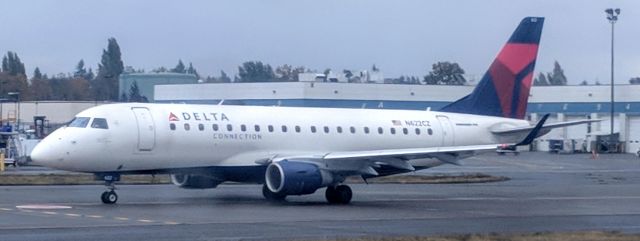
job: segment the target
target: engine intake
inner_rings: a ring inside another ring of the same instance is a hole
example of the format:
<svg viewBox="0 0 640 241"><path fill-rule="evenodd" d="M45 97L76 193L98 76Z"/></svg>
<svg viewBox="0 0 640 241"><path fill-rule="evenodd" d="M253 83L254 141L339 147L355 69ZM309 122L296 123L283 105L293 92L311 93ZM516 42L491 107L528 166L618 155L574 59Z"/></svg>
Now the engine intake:
<svg viewBox="0 0 640 241"><path fill-rule="evenodd" d="M200 175L180 174L171 174L171 180L173 184L179 186L180 188L191 189L201 189L214 188L218 185L224 181L213 178L205 176Z"/></svg>
<svg viewBox="0 0 640 241"><path fill-rule="evenodd" d="M331 175L325 174L317 165L310 163L295 161L289 161L285 160L283 161L271 163L266 170L265 177L266 185L270 191L278 194L289 195L302 195L314 193L318 189L328 185L332 180Z"/></svg>

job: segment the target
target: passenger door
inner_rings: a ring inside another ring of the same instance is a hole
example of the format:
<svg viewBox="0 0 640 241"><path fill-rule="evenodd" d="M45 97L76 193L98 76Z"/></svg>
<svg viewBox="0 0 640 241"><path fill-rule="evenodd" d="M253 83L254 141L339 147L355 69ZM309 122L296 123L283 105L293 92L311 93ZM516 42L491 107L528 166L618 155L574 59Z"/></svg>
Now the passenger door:
<svg viewBox="0 0 640 241"><path fill-rule="evenodd" d="M149 152L153 150L155 145L155 126L151 115L149 109L142 107L132 107L132 110L135 116L138 129L138 138L137 147L138 151L143 152Z"/></svg>
<svg viewBox="0 0 640 241"><path fill-rule="evenodd" d="M442 146L452 146L455 144L454 135L454 130L449 118L446 116L442 115L438 115L437 118L439 123L441 127L442 135Z"/></svg>

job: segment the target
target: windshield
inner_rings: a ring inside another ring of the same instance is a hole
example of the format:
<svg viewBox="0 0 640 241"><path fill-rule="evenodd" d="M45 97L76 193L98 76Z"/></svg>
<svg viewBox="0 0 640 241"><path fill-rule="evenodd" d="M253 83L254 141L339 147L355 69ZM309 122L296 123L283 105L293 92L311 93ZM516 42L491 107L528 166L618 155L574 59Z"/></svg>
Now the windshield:
<svg viewBox="0 0 640 241"><path fill-rule="evenodd" d="M94 119L91 125L92 128L104 129L108 129L108 125L106 119L102 118L94 118Z"/></svg>
<svg viewBox="0 0 640 241"><path fill-rule="evenodd" d="M68 127L73 127L84 128L88 125L90 118L88 117L77 117L73 119L72 119L69 124Z"/></svg>

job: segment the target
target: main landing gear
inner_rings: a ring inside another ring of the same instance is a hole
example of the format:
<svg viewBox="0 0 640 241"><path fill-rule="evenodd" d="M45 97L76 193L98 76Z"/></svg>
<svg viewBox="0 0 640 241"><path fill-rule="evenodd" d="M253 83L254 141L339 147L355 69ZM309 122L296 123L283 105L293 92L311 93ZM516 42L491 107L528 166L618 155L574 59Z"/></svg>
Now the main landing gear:
<svg viewBox="0 0 640 241"><path fill-rule="evenodd" d="M102 193L101 197L101 201L105 204L114 204L118 201L118 196L115 191L115 182L120 180L120 176L119 174L113 175L108 174L106 175L100 175L96 174L96 180L103 180L105 181L105 185L108 189Z"/></svg>
<svg viewBox="0 0 640 241"><path fill-rule="evenodd" d="M326 188L325 195L327 201L332 204L349 204L352 198L352 191L350 187L346 185L338 185L336 186L329 186ZM263 185L262 189L262 193L265 198L270 201L277 202L283 202L287 195L272 192L267 186L268 185Z"/></svg>
<svg viewBox="0 0 640 241"><path fill-rule="evenodd" d="M352 198L352 191L350 187L346 185L338 185L336 186L328 186L325 192L325 196L328 202L332 204L349 204Z"/></svg>

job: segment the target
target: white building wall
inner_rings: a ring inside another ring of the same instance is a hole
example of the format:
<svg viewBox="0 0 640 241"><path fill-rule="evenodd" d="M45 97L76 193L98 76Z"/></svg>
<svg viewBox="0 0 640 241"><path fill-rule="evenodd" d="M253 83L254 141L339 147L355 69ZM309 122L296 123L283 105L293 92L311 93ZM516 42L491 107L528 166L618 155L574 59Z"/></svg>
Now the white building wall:
<svg viewBox="0 0 640 241"><path fill-rule="evenodd" d="M32 102L20 102L19 104L11 102L0 103L1 115L1 119L5 122L9 121L13 122L15 117L17 116L18 108L20 113L19 116L21 123L33 123L33 116L45 116L49 123L54 124L65 123L69 121L78 113L86 109L106 103L107 102L73 102L51 101L40 101L38 102L34 101Z"/></svg>

